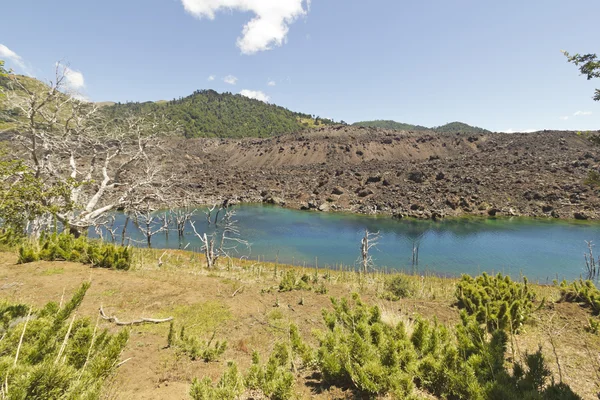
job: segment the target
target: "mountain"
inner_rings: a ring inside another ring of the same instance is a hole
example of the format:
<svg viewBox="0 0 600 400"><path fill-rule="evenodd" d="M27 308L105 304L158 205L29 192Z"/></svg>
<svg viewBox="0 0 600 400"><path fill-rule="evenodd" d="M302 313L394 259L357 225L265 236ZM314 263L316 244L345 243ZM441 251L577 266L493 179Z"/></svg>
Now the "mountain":
<svg viewBox="0 0 600 400"><path fill-rule="evenodd" d="M431 129L437 132L454 133L491 133L490 131L483 128L478 127L469 125L465 123L459 122L453 122L437 127Z"/></svg>
<svg viewBox="0 0 600 400"><path fill-rule="evenodd" d="M364 127L373 127L386 129L397 130L410 130L417 131L428 130L429 128L423 126L397 122L392 120L374 120L372 121L363 121L352 124L353 126Z"/></svg>
<svg viewBox="0 0 600 400"><path fill-rule="evenodd" d="M391 120L374 120L372 121L362 121L351 124L354 126L365 127L373 127L396 130L420 131L431 130L436 132L459 133L491 133L488 130L470 125L460 122L453 122L437 127L428 128L424 126L402 123Z"/></svg>
<svg viewBox="0 0 600 400"><path fill-rule="evenodd" d="M333 124L333 121L301 113L291 111L283 107L253 99L238 94L224 93L219 93L213 90L199 90L189 96L169 101L116 104L103 107L103 111L112 116L118 116L128 112L141 113L156 112L164 115L182 126L186 137L213 137L230 138L253 137L268 137L326 125Z"/></svg>

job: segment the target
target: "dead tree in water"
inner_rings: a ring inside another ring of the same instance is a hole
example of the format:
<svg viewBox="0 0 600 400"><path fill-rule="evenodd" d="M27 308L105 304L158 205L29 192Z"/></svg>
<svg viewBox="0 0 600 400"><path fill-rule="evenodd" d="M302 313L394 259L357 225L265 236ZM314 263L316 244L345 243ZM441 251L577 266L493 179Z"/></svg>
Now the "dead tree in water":
<svg viewBox="0 0 600 400"><path fill-rule="evenodd" d="M600 264L600 256L597 263L594 258L593 249L593 245L592 241L585 241L588 247L589 257L587 253L584 253L584 256L586 264L587 279L592 280L596 278L600 272L598 264Z"/></svg>
<svg viewBox="0 0 600 400"><path fill-rule="evenodd" d="M195 210L186 207L170 211L173 217L172 217L175 222L178 234L179 248L181 249L183 245L184 237L187 223L191 220L192 216L195 214Z"/></svg>
<svg viewBox="0 0 600 400"><path fill-rule="evenodd" d="M134 222L140 231L146 238L148 248L151 248L151 240L153 236L161 232L165 229L163 225L158 223L160 220L160 218L154 215L149 203L148 203L144 211L136 211L136 217Z"/></svg>
<svg viewBox="0 0 600 400"><path fill-rule="evenodd" d="M368 229L365 229L365 233L361 241L361 262L362 272L366 274L370 267L371 269L374 265L373 259L369 252L372 248L378 245L378 241L380 237L379 232L369 232Z"/></svg>
<svg viewBox="0 0 600 400"><path fill-rule="evenodd" d="M222 206L218 208L216 216L223 212L221 219L214 218L215 229L212 234L203 233L199 233L196 228L194 221L190 221L194 233L202 243L201 249L206 257L207 267L210 269L214 268L221 257L230 257L230 253L237 250L240 245L248 247L250 243L240 238L240 232L237 225L238 221L234 219L236 214L234 210L229 208L226 201ZM211 214L217 207L215 205L207 211L207 220L211 221Z"/></svg>

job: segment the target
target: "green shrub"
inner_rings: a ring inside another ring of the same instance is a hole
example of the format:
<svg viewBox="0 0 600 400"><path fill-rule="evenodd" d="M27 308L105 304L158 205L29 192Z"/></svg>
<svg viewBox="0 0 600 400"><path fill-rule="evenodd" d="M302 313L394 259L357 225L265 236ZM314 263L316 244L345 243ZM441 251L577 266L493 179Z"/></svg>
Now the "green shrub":
<svg viewBox="0 0 600 400"><path fill-rule="evenodd" d="M19 256L18 263L21 264L40 260L51 261L64 261L79 262L85 264L91 264L95 267L116 269L121 270L129 270L132 260L132 251L130 247L118 246L109 243L105 243L98 240L91 240L84 236L77 238L70 234L65 232L60 234L42 235L39 239L37 243L29 241L21 245L19 249Z"/></svg>
<svg viewBox="0 0 600 400"><path fill-rule="evenodd" d="M291 269L286 271L279 285L279 291L284 292L296 290L310 290L310 286L309 284L310 278L307 274L303 274L300 278L295 271Z"/></svg>
<svg viewBox="0 0 600 400"><path fill-rule="evenodd" d="M600 174L599 172L594 170L589 170L586 179L584 180L584 184L589 185L593 187L600 187Z"/></svg>
<svg viewBox="0 0 600 400"><path fill-rule="evenodd" d="M190 391L190 395L193 400L234 400L240 396L244 391L244 385L243 378L239 372L237 366L234 362L229 362L226 370L215 387L210 378L205 377L200 381L196 378L193 382Z"/></svg>
<svg viewBox="0 0 600 400"><path fill-rule="evenodd" d="M528 319L533 310L533 302L535 295L529 289L527 279L523 277L523 283L512 281L510 277L499 274L494 277L485 273L475 278L464 274L457 285L456 294L459 308L465 309L468 314L475 316L478 322L486 325L491 333L497 329L510 330L517 332Z"/></svg>
<svg viewBox="0 0 600 400"><path fill-rule="evenodd" d="M217 341L213 343L215 335L214 333L210 340L207 342L194 336L187 336L184 334L185 330L185 326L182 326L179 337L176 338L174 325L170 325L167 341L169 347L174 347L177 351L186 355L193 361L200 359L206 362L210 362L217 361L220 356L227 350L227 341Z"/></svg>
<svg viewBox="0 0 600 400"><path fill-rule="evenodd" d="M281 342L276 344L274 349L265 365L261 365L258 353L254 352L252 358L252 364L245 378L246 386L250 389L261 390L265 396L273 400L287 400L291 398L293 394L294 376L290 371L292 359L290 349L287 343Z"/></svg>
<svg viewBox="0 0 600 400"><path fill-rule="evenodd" d="M590 308L595 315L600 314L600 290L597 289L593 282L589 280L585 281L581 279L570 284L563 280L560 285L560 290L561 296L560 301L567 302L574 302L581 303Z"/></svg>
<svg viewBox="0 0 600 400"><path fill-rule="evenodd" d="M128 330L122 330L116 334L110 334L107 329L98 332L87 318L70 318L81 303L90 284L83 284L71 299L62 309L55 303L49 303L41 310L34 310L28 305L3 303L0 307L0 313L3 325L0 329L3 338L0 342L0 374L4 385L8 387L8 399L98 399L104 382L115 370L117 363L128 340Z"/></svg>
<svg viewBox="0 0 600 400"><path fill-rule="evenodd" d="M317 353L317 366L326 384L357 390L363 397L373 398L390 393L395 398L415 398L414 385L439 398L456 399L552 399L557 392L565 399L575 399L579 398L565 385L548 384L549 373L540 350L526 357L525 366L515 362L512 375L504 367L508 335L504 330L498 329L489 334L487 327L482 325L465 310L461 311L461 322L453 335L444 325L417 318L410 335L403 321L392 327L382 322L380 310L376 307L370 307L363 303L357 295L353 295L353 301L332 299L333 311L322 311L328 331L319 335L319 347Z"/></svg>
<svg viewBox="0 0 600 400"><path fill-rule="evenodd" d="M413 293L414 289L412 284L406 276L398 274L386 278L384 282L384 291L381 297L388 300L396 301L402 298L410 297Z"/></svg>

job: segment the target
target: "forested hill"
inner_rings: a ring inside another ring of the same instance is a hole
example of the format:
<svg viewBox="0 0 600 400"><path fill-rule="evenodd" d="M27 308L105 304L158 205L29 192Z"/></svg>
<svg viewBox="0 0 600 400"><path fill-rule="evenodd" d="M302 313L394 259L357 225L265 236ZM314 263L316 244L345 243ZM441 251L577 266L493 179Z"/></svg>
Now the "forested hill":
<svg viewBox="0 0 600 400"><path fill-rule="evenodd" d="M487 130L479 127L472 126L461 122L453 122L437 127L427 128L429 127L398 122L391 120L374 120L372 121L362 121L352 124L353 126L366 127L374 127L397 130L406 130L419 131L430 130L438 132L457 133L491 133Z"/></svg>
<svg viewBox="0 0 600 400"><path fill-rule="evenodd" d="M353 126L366 127L374 127L386 129L397 130L411 130L415 131L426 130L430 129L424 126L402 123L391 120L375 120L371 121L362 121L352 124Z"/></svg>
<svg viewBox="0 0 600 400"><path fill-rule="evenodd" d="M310 115L291 111L285 108L246 97L238 94L224 93L219 93L213 90L202 90L195 92L190 96L170 101L116 104L103 107L103 111L116 116L129 112L139 113L157 112L165 115L172 120L181 124L186 137L227 137L231 138L250 137L265 137L294 132L304 129L333 123L333 121L313 117Z"/></svg>

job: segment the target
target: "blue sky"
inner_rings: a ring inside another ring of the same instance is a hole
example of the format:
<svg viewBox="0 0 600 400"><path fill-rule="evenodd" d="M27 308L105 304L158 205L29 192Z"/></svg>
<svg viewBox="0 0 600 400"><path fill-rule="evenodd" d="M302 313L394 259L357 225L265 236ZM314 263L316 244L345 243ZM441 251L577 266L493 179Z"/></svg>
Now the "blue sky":
<svg viewBox="0 0 600 400"><path fill-rule="evenodd" d="M507 0L500 2L456 0L387 1L381 0L284 0L57 0L53 1L21 0L3 3L0 55L16 71L49 80L59 59L69 63L73 86L93 101L140 101L178 98L204 88L248 94L291 109L348 122L371 119L388 119L430 126L458 120L493 130L600 129L600 104L590 99L600 80L586 81L559 51L563 49L579 53L600 52L599 0L568 1L564 0ZM223 81L228 76L237 78L234 85Z"/></svg>

